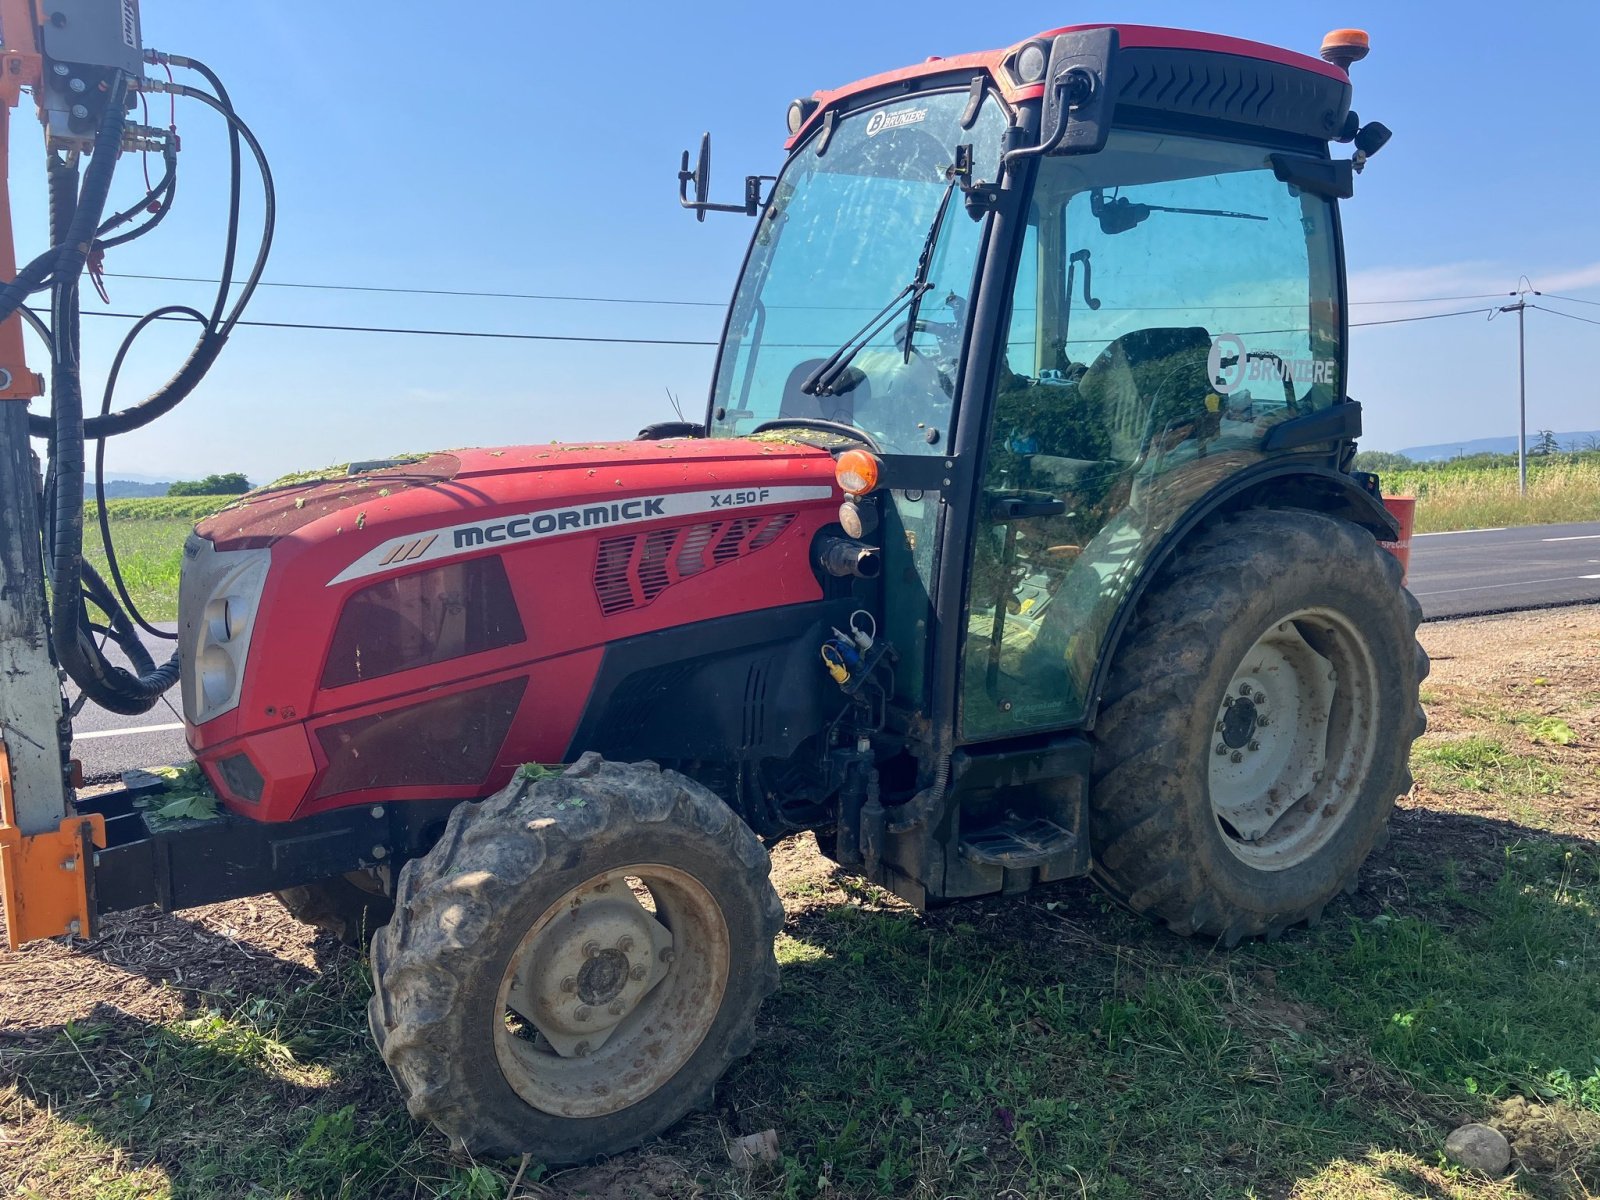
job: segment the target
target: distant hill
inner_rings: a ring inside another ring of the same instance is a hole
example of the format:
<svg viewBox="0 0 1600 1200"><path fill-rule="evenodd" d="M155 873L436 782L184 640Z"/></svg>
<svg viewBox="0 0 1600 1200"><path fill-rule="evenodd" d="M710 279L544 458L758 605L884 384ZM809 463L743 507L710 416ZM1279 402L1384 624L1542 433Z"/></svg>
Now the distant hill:
<svg viewBox="0 0 1600 1200"><path fill-rule="evenodd" d="M1482 453L1501 453L1516 454L1518 439L1514 436L1482 438L1400 449L1398 453L1417 461L1445 459ZM1590 448L1591 439L1600 444L1600 430L1570 432L1558 432L1554 435L1562 450ZM1531 448L1537 443L1537 432L1529 431L1527 447Z"/></svg>
<svg viewBox="0 0 1600 1200"><path fill-rule="evenodd" d="M106 499L114 499L140 497L165 497L171 483L167 481L150 481L122 479L108 480L105 485ZM95 491L92 479L85 481L85 497L92 497Z"/></svg>

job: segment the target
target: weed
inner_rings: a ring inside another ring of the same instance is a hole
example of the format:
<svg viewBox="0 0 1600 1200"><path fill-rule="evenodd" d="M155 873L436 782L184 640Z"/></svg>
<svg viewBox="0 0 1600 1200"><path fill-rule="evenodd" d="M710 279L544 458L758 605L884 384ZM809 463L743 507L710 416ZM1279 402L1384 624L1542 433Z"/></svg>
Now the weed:
<svg viewBox="0 0 1600 1200"><path fill-rule="evenodd" d="M1480 736L1420 742L1412 752L1413 769L1425 783L1438 790L1460 789L1525 797L1558 793L1562 776L1558 768L1533 756L1512 753L1498 740Z"/></svg>

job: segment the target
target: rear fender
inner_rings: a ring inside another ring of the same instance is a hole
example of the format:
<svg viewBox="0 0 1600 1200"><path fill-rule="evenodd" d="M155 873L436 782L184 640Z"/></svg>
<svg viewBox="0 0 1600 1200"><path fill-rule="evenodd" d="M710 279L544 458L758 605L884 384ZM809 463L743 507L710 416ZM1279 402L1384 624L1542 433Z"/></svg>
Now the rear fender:
<svg viewBox="0 0 1600 1200"><path fill-rule="evenodd" d="M1280 459L1238 473L1199 499L1160 542L1116 614L1095 672L1090 710L1084 728L1093 729L1107 675L1142 596L1184 542L1211 521L1223 515L1255 508L1309 510L1344 519L1369 531L1379 542L1398 539L1400 526L1379 499L1348 474L1331 468L1321 458L1315 461L1285 461Z"/></svg>

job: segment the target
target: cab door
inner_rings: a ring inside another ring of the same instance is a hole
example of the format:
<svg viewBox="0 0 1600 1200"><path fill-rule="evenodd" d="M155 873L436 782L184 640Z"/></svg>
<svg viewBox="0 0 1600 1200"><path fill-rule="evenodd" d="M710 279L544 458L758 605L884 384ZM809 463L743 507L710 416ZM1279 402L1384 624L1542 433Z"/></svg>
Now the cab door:
<svg viewBox="0 0 1600 1200"><path fill-rule="evenodd" d="M1072 726L1088 716L1095 668L1118 610L1160 539L1217 483L1264 458L1261 441L1274 425L1336 403L1341 394L1342 289L1334 202L1278 181L1262 148L1200 138L1118 130L1098 155L1043 160L1038 170L992 403L977 496L978 511L968 576L960 691L960 740L971 741Z"/></svg>

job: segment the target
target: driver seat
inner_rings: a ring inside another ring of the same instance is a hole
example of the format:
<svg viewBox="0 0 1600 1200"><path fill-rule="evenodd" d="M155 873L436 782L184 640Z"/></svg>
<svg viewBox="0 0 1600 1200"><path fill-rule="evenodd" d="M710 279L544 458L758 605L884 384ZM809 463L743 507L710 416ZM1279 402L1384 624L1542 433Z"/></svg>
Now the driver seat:
<svg viewBox="0 0 1600 1200"><path fill-rule="evenodd" d="M1204 412L1205 396L1210 389L1205 370L1211 343L1210 333L1203 327L1154 327L1128 331L1115 339L1093 360L1078 383L1079 394L1098 407L1111 442L1111 457L1123 462L1133 462L1143 455L1148 438L1153 435L1157 403L1165 400L1164 408L1172 408L1175 400L1179 408L1188 408L1191 392L1194 412Z"/></svg>

